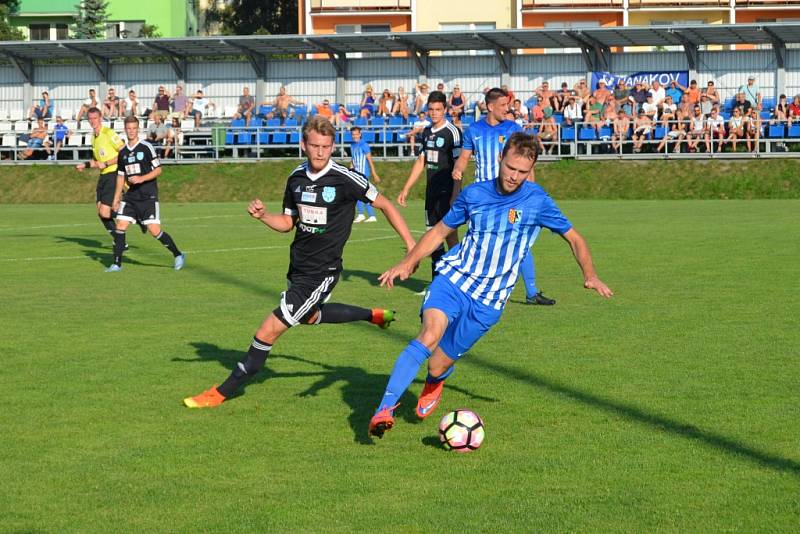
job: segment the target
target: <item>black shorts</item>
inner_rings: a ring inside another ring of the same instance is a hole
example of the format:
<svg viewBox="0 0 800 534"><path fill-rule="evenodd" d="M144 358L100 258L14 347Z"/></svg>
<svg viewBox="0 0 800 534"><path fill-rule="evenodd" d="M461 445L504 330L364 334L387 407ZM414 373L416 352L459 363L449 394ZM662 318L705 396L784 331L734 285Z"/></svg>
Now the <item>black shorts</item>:
<svg viewBox="0 0 800 534"><path fill-rule="evenodd" d="M131 200L126 200L121 202L117 215L117 219L135 223L140 222L145 225L154 224L160 224L160 216L159 203L157 199Z"/></svg>
<svg viewBox="0 0 800 534"><path fill-rule="evenodd" d="M97 182L96 195L96 201L107 206L112 206L115 192L117 177L116 171L111 173L101 174Z"/></svg>
<svg viewBox="0 0 800 534"><path fill-rule="evenodd" d="M289 281L289 287L281 295L280 305L273 312L286 326L291 327L301 324L309 324L310 320L314 319L318 320L320 316L314 317L321 305L329 299L331 293L338 282L339 274L335 273L327 276L311 277L312 276L293 275Z"/></svg>
<svg viewBox="0 0 800 534"><path fill-rule="evenodd" d="M433 197L426 198L425 216L426 220L426 227L431 228L441 221L450 209L451 205L451 194L443 194Z"/></svg>

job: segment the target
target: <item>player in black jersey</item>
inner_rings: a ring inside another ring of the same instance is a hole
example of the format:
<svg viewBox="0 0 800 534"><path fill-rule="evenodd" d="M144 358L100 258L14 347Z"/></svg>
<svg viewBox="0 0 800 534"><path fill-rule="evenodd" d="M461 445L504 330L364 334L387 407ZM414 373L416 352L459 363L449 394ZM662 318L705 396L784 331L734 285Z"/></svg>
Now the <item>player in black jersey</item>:
<svg viewBox="0 0 800 534"><path fill-rule="evenodd" d="M144 225L152 236L164 245L174 255L174 270L180 270L185 262L185 257L176 246L170 235L161 230L157 183L157 179L161 173L160 163L152 144L139 139L139 119L130 115L124 122L127 142L121 149L117 157L118 165L116 186L113 199L113 209L117 212L116 225L114 233L114 262L105 272L116 272L122 270L122 258L126 245L125 233L130 223L138 223ZM122 196L124 184L130 187Z"/></svg>
<svg viewBox="0 0 800 534"><path fill-rule="evenodd" d="M426 169L427 179L425 206L426 228L430 229L438 223L450 209L452 201L460 191L460 184L452 180L452 172L461 150L461 130L445 119L447 100L442 91L432 91L428 98L428 114L431 124L423 130L420 154L416 161L402 190L397 199L398 204L405 207L408 194L421 175L422 171ZM431 254L431 267L432 277L436 276L435 265L445 252L443 244ZM458 244L457 232L452 232L446 239L448 249Z"/></svg>
<svg viewBox="0 0 800 534"><path fill-rule="evenodd" d="M281 296L279 306L266 317L257 331L245 359L239 362L225 382L198 395L184 399L184 404L191 408L204 408L217 406L232 395L263 367L268 354L276 340L291 327L302 324L339 323L365 320L385 328L395 318L390 310L362 308L344 304L326 303L338 280L342 267L342 251L351 233L356 201L368 202L382 211L409 250L415 245L404 220L395 207L360 174L332 161L335 129L328 120L318 115L309 119L304 125L301 145L308 159L293 171L286 183L282 213L269 213L262 202L256 198L248 207L250 215L277 232L296 232L290 248L290 261L288 275L289 287Z"/></svg>

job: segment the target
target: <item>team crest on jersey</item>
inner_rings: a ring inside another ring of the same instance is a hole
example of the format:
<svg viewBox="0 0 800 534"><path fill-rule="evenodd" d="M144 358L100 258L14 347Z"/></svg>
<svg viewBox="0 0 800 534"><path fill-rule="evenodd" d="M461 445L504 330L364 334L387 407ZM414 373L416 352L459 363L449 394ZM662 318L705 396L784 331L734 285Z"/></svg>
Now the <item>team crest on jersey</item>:
<svg viewBox="0 0 800 534"><path fill-rule="evenodd" d="M136 157L137 160L142 161L143 161L144 157L144 153L142 152L137 152Z"/></svg>
<svg viewBox="0 0 800 534"><path fill-rule="evenodd" d="M334 187L325 186L323 189L322 193L322 197L325 202L329 202L329 203L333 201L335 197L336 191Z"/></svg>
<svg viewBox="0 0 800 534"><path fill-rule="evenodd" d="M444 146L445 142L444 138L440 137L436 139L436 146L437 148L441 148Z"/></svg>
<svg viewBox="0 0 800 534"><path fill-rule="evenodd" d="M517 209L512 209L509 210L508 218L509 222L509 223L514 224L521 219L522 215L522 211Z"/></svg>
<svg viewBox="0 0 800 534"><path fill-rule="evenodd" d="M500 135L499 137L498 135L498 141L500 145L504 145L505 143L506 138L504 135Z"/></svg>

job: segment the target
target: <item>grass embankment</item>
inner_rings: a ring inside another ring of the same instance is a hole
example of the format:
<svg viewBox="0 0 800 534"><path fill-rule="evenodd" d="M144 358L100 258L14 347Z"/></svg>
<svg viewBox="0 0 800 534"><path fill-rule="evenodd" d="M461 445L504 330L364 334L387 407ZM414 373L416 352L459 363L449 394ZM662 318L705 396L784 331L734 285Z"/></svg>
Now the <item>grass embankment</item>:
<svg viewBox="0 0 800 534"><path fill-rule="evenodd" d="M565 160L554 163L542 163L537 168L537 179L555 199L782 199L800 198L800 160L700 161L597 162ZM229 163L167 166L159 183L161 200L166 201L197 202L212 201L244 201L257 195L267 199L281 199L286 177L297 164L298 159L257 163ZM82 203L93 198L96 179L96 173L78 173L70 166L38 165L0 168L0 203ZM377 170L382 178L381 191L394 198L402 186L412 166L411 160L399 162L376 162ZM422 198L425 188L418 183L411 198Z"/></svg>

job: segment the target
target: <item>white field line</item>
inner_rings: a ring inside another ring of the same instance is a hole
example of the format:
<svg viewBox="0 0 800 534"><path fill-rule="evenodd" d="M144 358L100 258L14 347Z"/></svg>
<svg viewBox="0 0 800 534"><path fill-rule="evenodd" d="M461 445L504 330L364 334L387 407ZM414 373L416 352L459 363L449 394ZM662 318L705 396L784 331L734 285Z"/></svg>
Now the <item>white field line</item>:
<svg viewBox="0 0 800 534"><path fill-rule="evenodd" d="M30 230L39 229L62 228L66 228L88 226L95 226L100 223L96 220L93 222L66 224L59 224L36 226L14 227L0 227L0 231L9 231ZM170 218L168 222L173 222L199 220L222 218L243 217L247 217L246 212L241 214L237 214L215 215L180 218Z"/></svg>

